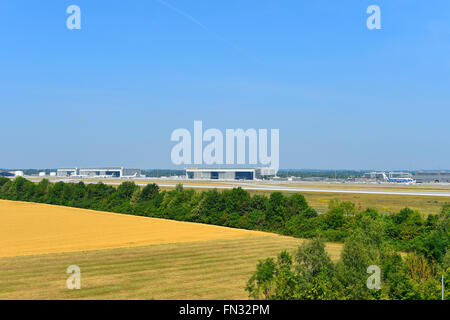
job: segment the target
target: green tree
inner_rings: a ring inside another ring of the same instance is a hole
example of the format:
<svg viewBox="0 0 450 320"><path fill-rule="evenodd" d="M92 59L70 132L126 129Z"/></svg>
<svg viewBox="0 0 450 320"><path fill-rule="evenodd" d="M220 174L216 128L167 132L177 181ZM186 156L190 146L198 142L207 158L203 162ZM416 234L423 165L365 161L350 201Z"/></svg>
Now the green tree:
<svg viewBox="0 0 450 320"><path fill-rule="evenodd" d="M37 184L35 192L34 201L41 202L45 202L46 200L47 195L51 186L50 187L50 183L48 179L43 179Z"/></svg>
<svg viewBox="0 0 450 320"><path fill-rule="evenodd" d="M375 299L379 298L381 292L378 290L372 290L367 287L367 281L368 275L367 270L369 266L374 265L379 267L381 264L381 242L383 238L383 230L378 227L380 223L369 216L365 216L360 224L355 226L354 230L345 241L343 250L341 254L341 258L337 265L337 277L343 288L342 292L345 299L357 300L362 299Z"/></svg>
<svg viewBox="0 0 450 320"><path fill-rule="evenodd" d="M118 198L121 199L125 199L130 200L136 188L138 188L134 182L122 182L117 189L116 193Z"/></svg>
<svg viewBox="0 0 450 320"><path fill-rule="evenodd" d="M135 206L139 203L141 196L141 192L140 188L136 188L134 191L132 196L130 200L130 204L131 206Z"/></svg>
<svg viewBox="0 0 450 320"><path fill-rule="evenodd" d="M301 299L336 299L338 296L338 284L335 279L335 267L326 252L324 243L316 239L315 240L303 243L299 248L295 258L295 263L290 254L285 251L281 252L277 258L276 262L271 258L259 262L256 271L247 283L246 289L249 293L250 297L256 299L274 299L278 300Z"/></svg>
<svg viewBox="0 0 450 320"><path fill-rule="evenodd" d="M147 184L142 190L140 197L140 201L149 201L154 199L158 196L159 192L159 187L157 184L153 183L151 184Z"/></svg>
<svg viewBox="0 0 450 320"><path fill-rule="evenodd" d="M247 284L246 289L249 293L250 297L255 299L278 300L287 300L294 299L298 280L294 270L292 257L285 250L278 255L276 262L271 258L259 262L255 274L250 279Z"/></svg>
<svg viewBox="0 0 450 320"><path fill-rule="evenodd" d="M5 177L0 177L0 188L5 184L11 180Z"/></svg>
<svg viewBox="0 0 450 320"><path fill-rule="evenodd" d="M76 207L86 207L85 202L85 198L87 194L87 190L86 185L82 182L78 182L73 189L72 198L72 205Z"/></svg>
<svg viewBox="0 0 450 320"><path fill-rule="evenodd" d="M414 243L414 248L423 255L430 260L434 260L438 263L442 263L444 257L447 251L450 246L450 207L444 206L435 223L435 228L430 231L429 233L425 233L416 239Z"/></svg>

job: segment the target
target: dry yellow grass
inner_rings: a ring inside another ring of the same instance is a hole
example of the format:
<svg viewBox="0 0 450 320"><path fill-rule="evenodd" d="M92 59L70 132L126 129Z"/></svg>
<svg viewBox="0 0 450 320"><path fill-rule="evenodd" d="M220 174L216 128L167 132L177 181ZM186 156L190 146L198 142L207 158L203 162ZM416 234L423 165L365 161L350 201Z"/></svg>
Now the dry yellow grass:
<svg viewBox="0 0 450 320"><path fill-rule="evenodd" d="M293 253L304 240L272 234L206 225L132 216L41 204L0 200L0 299L205 299L246 299L248 295L244 288L247 281L256 268L258 260L277 256L283 249ZM82 273L82 290L67 290L66 285L66 268L73 264L79 265ZM336 261L342 249L342 244L328 243L326 248L331 258Z"/></svg>
<svg viewBox="0 0 450 320"><path fill-rule="evenodd" d="M54 253L118 248L168 243L174 243L238 238L249 236L268 236L268 233L258 232L201 224L127 215L51 205L0 200L0 257L5 257Z"/></svg>
<svg viewBox="0 0 450 320"><path fill-rule="evenodd" d="M275 257L284 249L294 254L302 240L289 237L259 236L250 236L243 238L177 243L83 252L60 253L54 254L0 258L0 300L7 299L216 299L248 299L248 294L245 290L246 283L255 271L258 260ZM66 268L73 264L79 265L82 275L81 290L68 290L66 286ZM343 247L339 243L327 244L327 250L333 260L337 260Z"/></svg>

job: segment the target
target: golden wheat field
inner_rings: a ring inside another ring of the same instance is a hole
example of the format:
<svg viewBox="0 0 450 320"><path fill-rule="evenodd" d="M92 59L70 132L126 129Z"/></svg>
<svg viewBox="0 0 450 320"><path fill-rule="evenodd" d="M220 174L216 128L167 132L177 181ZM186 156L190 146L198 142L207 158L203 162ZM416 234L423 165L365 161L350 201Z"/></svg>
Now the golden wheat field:
<svg viewBox="0 0 450 320"><path fill-rule="evenodd" d="M43 204L0 200L0 257L54 253L117 248L169 243L174 243L237 238L251 235L264 237L267 233L229 228L209 225L160 219L127 215Z"/></svg>
<svg viewBox="0 0 450 320"><path fill-rule="evenodd" d="M245 285L254 271L259 260L277 256L283 249L293 253L303 240L269 233L242 230L208 225L125 215L51 205L0 200L0 299L244 299L248 298ZM74 264L80 267L82 275L81 290L68 290L66 286L66 268ZM326 248L332 259L337 260L342 249L342 244L328 243Z"/></svg>

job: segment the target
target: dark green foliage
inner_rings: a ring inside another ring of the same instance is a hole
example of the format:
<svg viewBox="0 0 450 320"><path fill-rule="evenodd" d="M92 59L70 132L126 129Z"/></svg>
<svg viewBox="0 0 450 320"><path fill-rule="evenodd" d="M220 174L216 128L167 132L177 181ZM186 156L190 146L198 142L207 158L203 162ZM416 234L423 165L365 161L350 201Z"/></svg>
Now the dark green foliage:
<svg viewBox="0 0 450 320"><path fill-rule="evenodd" d="M34 197L33 200L37 202L45 202L47 198L50 187L50 183L49 180L45 179L42 179L37 185L35 191Z"/></svg>
<svg viewBox="0 0 450 320"><path fill-rule="evenodd" d="M0 177L0 188L5 184L11 180L5 177Z"/></svg>
<svg viewBox="0 0 450 320"><path fill-rule="evenodd" d="M422 234L424 230L425 226L425 222L422 215L418 212L412 210L408 208L404 208L398 213L393 215L387 229L388 234L391 238L405 242L414 238Z"/></svg>
<svg viewBox="0 0 450 320"><path fill-rule="evenodd" d="M421 235L421 236L414 239L413 246L417 251L421 253L430 260L435 260L439 262L443 262L444 257L450 246L450 206L444 206L440 214L436 218L431 228L429 225L429 232Z"/></svg>
<svg viewBox="0 0 450 320"><path fill-rule="evenodd" d="M260 299L300 299L304 300L315 299L340 299L344 300L413 299L423 300L440 298L440 273L435 270L441 270L446 277L450 276L450 254L447 250L441 267L432 261L427 260L424 256L414 252L409 254L403 259L385 240L385 233L382 227L382 220L371 212L365 212L359 217L359 221L348 235L339 261L333 263L326 252L324 243L316 239L302 244L299 248L294 261L287 252L282 252L276 261L270 258L259 262L255 272L248 282L246 288L251 298ZM373 267L379 268L380 274L380 288L368 288L371 281ZM446 288L450 287L450 280L445 283Z"/></svg>
<svg viewBox="0 0 450 320"><path fill-rule="evenodd" d="M145 186L142 190L140 198L140 201L150 201L154 199L158 196L159 192L159 187L154 182L153 184L149 184Z"/></svg>
<svg viewBox="0 0 450 320"><path fill-rule="evenodd" d="M124 182L120 184L116 191L115 195L117 195L117 198L127 200L131 199L132 196L134 192L137 187L134 182Z"/></svg>
<svg viewBox="0 0 450 320"><path fill-rule="evenodd" d="M271 258L259 262L257 266L257 270L247 283L246 289L249 293L250 297L257 299L285 300L300 299L304 300L327 299L338 299L338 289L340 285L336 280L335 273L335 267L325 250L325 246L323 242L315 239L300 246L294 260L288 252L281 252L276 261Z"/></svg>
<svg viewBox="0 0 450 320"><path fill-rule="evenodd" d="M27 201L33 197L36 188L35 184L27 180L22 177L18 177L13 180L6 179L9 181L2 180L2 185L0 190L0 194L6 199L15 200Z"/></svg>

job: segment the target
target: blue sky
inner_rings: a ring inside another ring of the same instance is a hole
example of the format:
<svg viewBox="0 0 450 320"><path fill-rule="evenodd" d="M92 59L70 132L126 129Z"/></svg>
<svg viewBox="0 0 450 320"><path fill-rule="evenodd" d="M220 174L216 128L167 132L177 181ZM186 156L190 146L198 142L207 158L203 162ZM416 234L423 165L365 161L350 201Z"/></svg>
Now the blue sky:
<svg viewBox="0 0 450 320"><path fill-rule="evenodd" d="M55 0L41 1L5 0L0 4L0 93L1 129L0 168L53 168L61 166L116 165L145 168L173 168L169 154L174 145L169 136L175 128L193 129L193 120L202 120L205 128L275 128L280 129L280 168L355 169L450 169L450 1L388 0L303 1L297 0L145 0L117 1ZM366 8L373 3L381 7L381 30L368 30ZM81 30L68 30L66 9L71 3L81 7Z"/></svg>

